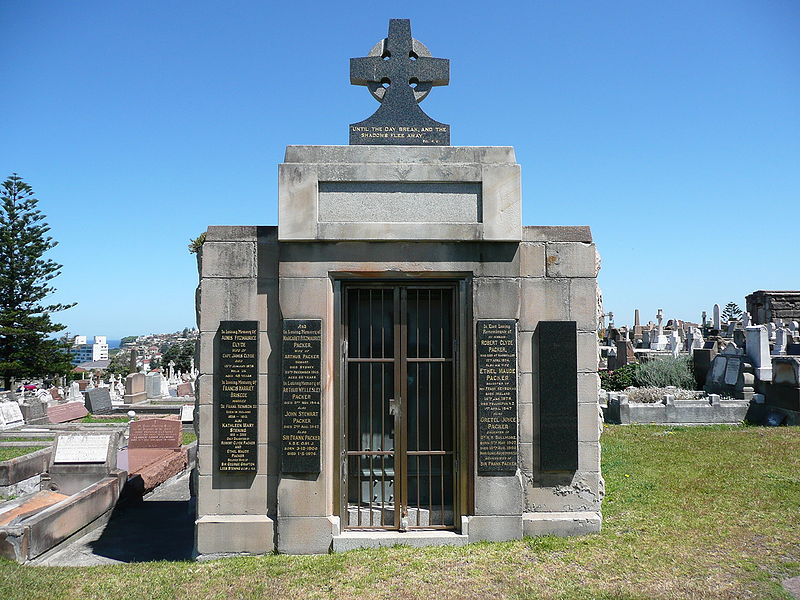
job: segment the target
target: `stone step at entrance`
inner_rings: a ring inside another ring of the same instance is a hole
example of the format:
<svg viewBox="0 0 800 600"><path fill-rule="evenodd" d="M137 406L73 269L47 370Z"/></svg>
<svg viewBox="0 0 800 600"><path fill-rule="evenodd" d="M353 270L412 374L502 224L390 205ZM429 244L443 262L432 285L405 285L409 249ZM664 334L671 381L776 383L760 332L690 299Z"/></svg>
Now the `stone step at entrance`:
<svg viewBox="0 0 800 600"><path fill-rule="evenodd" d="M436 546L452 545L457 546L462 546L467 544L469 540L468 536L450 531L428 531L409 531L405 532L391 531L346 531L333 537L333 543L332 547L334 552L343 552L359 548L368 548L391 547L397 545L405 545L413 547Z"/></svg>

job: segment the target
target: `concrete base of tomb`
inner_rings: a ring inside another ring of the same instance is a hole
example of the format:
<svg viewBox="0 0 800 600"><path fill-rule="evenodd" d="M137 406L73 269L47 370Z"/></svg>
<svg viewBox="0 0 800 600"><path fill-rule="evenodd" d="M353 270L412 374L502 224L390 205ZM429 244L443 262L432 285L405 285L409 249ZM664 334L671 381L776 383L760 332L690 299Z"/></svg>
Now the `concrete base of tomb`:
<svg viewBox="0 0 800 600"><path fill-rule="evenodd" d="M412 547L437 546L463 546L470 542L467 535L449 531L419 530L406 531L408 532L388 531L347 531L333 537L333 544L332 548L334 552L343 552L360 548L370 548L389 547L397 545L404 545Z"/></svg>
<svg viewBox="0 0 800 600"><path fill-rule="evenodd" d="M264 554L273 552L275 548L274 531L274 521L265 515L205 515L196 520L196 526L195 530L196 538L195 544L197 556L199 560L219 557L229 555L252 554Z"/></svg>
<svg viewBox="0 0 800 600"><path fill-rule="evenodd" d="M522 522L524 535L532 537L550 535L565 537L591 534L601 532L602 518L600 512L534 512L523 514Z"/></svg>
<svg viewBox="0 0 800 600"><path fill-rule="evenodd" d="M330 516L324 517L299 516L294 517L278 517L277 543L278 552L286 554L324 554L330 552L333 538L341 533L339 517Z"/></svg>

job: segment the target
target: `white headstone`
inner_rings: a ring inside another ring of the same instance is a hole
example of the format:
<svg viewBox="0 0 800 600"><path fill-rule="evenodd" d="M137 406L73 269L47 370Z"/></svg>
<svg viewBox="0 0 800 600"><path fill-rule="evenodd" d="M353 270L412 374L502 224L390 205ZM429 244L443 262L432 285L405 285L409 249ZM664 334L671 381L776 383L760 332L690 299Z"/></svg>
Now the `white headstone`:
<svg viewBox="0 0 800 600"><path fill-rule="evenodd" d="M782 327L778 327L776 331L774 348L773 349L772 355L781 355L786 353L786 347L788 343L788 330Z"/></svg>
<svg viewBox="0 0 800 600"><path fill-rule="evenodd" d="M181 422L186 423L192 423L193 421L194 405L187 404L182 406L181 411Z"/></svg>
<svg viewBox="0 0 800 600"><path fill-rule="evenodd" d="M0 403L0 430L9 429L24 425L24 421L20 407L18 403L14 401Z"/></svg>
<svg viewBox="0 0 800 600"><path fill-rule="evenodd" d="M746 345L747 355L754 367L756 377L761 381L772 381L772 368L767 329L762 325L755 325L746 328Z"/></svg>
<svg viewBox="0 0 800 600"><path fill-rule="evenodd" d="M145 385L146 394L148 399L157 399L162 397L161 389L162 389L161 383L162 375L158 372L151 372L146 376Z"/></svg>
<svg viewBox="0 0 800 600"><path fill-rule="evenodd" d="M80 390L79 385L77 381L73 381L70 385L70 389L67 400L68 402L75 401L79 401L83 402L84 398Z"/></svg>
<svg viewBox="0 0 800 600"><path fill-rule="evenodd" d="M714 304L713 309L713 329L720 330L721 328L720 307L719 304Z"/></svg>
<svg viewBox="0 0 800 600"><path fill-rule="evenodd" d="M677 330L673 330L670 334L668 340L668 347L667 349L671 351L674 357L677 357L680 349L681 343L679 335Z"/></svg>
<svg viewBox="0 0 800 600"><path fill-rule="evenodd" d="M56 448L53 463L102 463L106 461L108 454L108 448L111 437L110 435L98 435L62 435L57 438Z"/></svg>

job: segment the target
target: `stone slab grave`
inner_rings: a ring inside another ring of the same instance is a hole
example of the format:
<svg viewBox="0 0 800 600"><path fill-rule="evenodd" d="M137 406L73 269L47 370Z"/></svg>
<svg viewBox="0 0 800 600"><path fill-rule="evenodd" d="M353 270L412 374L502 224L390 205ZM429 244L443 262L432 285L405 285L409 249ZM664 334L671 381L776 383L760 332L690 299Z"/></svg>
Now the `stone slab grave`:
<svg viewBox="0 0 800 600"><path fill-rule="evenodd" d="M117 468L117 454L120 436L119 431L100 434L87 434L61 433L56 437L50 465L48 471L50 478L50 489L67 494L74 494L106 477Z"/></svg>
<svg viewBox="0 0 800 600"><path fill-rule="evenodd" d="M82 402L69 402L47 407L47 416L51 424L58 424L73 421L84 417L89 414L85 406Z"/></svg>
<svg viewBox="0 0 800 600"><path fill-rule="evenodd" d="M21 520L59 502L68 498L69 496L61 493L44 490L36 493L32 496L23 500L18 503L10 503L7 505L0 505L0 526L8 525L17 520Z"/></svg>
<svg viewBox="0 0 800 600"><path fill-rule="evenodd" d="M181 447L182 435L182 426L179 420L171 418L152 418L131 422L127 449L120 452L119 467L128 471L129 481L128 485L138 493L146 493L181 471L188 465L188 453Z"/></svg>
<svg viewBox="0 0 800 600"><path fill-rule="evenodd" d="M277 552L302 555L363 546L457 544L522 538L523 533L573 535L599 531L602 482L599 459L597 253L588 227L522 226L521 170L513 148L505 146L449 146L450 128L425 116L418 104L432 88L449 82L449 64L412 37L409 20L391 19L387 34L362 57L351 59L350 83L365 86L380 105L373 116L349 126L350 146L288 146L278 170L278 225L209 226L200 251L200 280L195 302L199 332L196 427L198 431L196 549L198 555ZM436 447L413 447L416 423L435 433ZM430 483L416 495L415 476Z"/></svg>
<svg viewBox="0 0 800 600"><path fill-rule="evenodd" d="M6 509L0 516L0 541L0 557L22 563L32 560L66 539L104 514L108 514L115 506L124 482L124 473L109 467L115 459L117 435L103 436L101 440L67 439L62 440L60 459L64 462L54 462L55 458L51 459L48 489L42 490L32 496L26 496L1 507L12 511L14 515L9 515ZM87 479L80 480L81 471L86 471L95 469ZM106 450L106 460L99 462L102 450Z"/></svg>
<svg viewBox="0 0 800 600"><path fill-rule="evenodd" d="M25 424L21 409L16 401L0 403L0 431L17 428Z"/></svg>
<svg viewBox="0 0 800 600"><path fill-rule="evenodd" d="M111 414L113 407L109 388L93 388L88 391L86 397L86 407L90 413L98 415Z"/></svg>

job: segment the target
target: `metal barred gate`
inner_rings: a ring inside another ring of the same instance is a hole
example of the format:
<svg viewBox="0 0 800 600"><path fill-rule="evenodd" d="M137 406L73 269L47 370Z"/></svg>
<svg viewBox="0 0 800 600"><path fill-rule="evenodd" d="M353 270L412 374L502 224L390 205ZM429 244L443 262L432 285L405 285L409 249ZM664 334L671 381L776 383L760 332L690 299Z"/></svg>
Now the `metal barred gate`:
<svg viewBox="0 0 800 600"><path fill-rule="evenodd" d="M342 291L343 341L342 374L344 395L341 503L342 522L345 529L454 529L456 524L458 455L456 439L457 415L458 289L456 284L352 284L345 284Z"/></svg>

